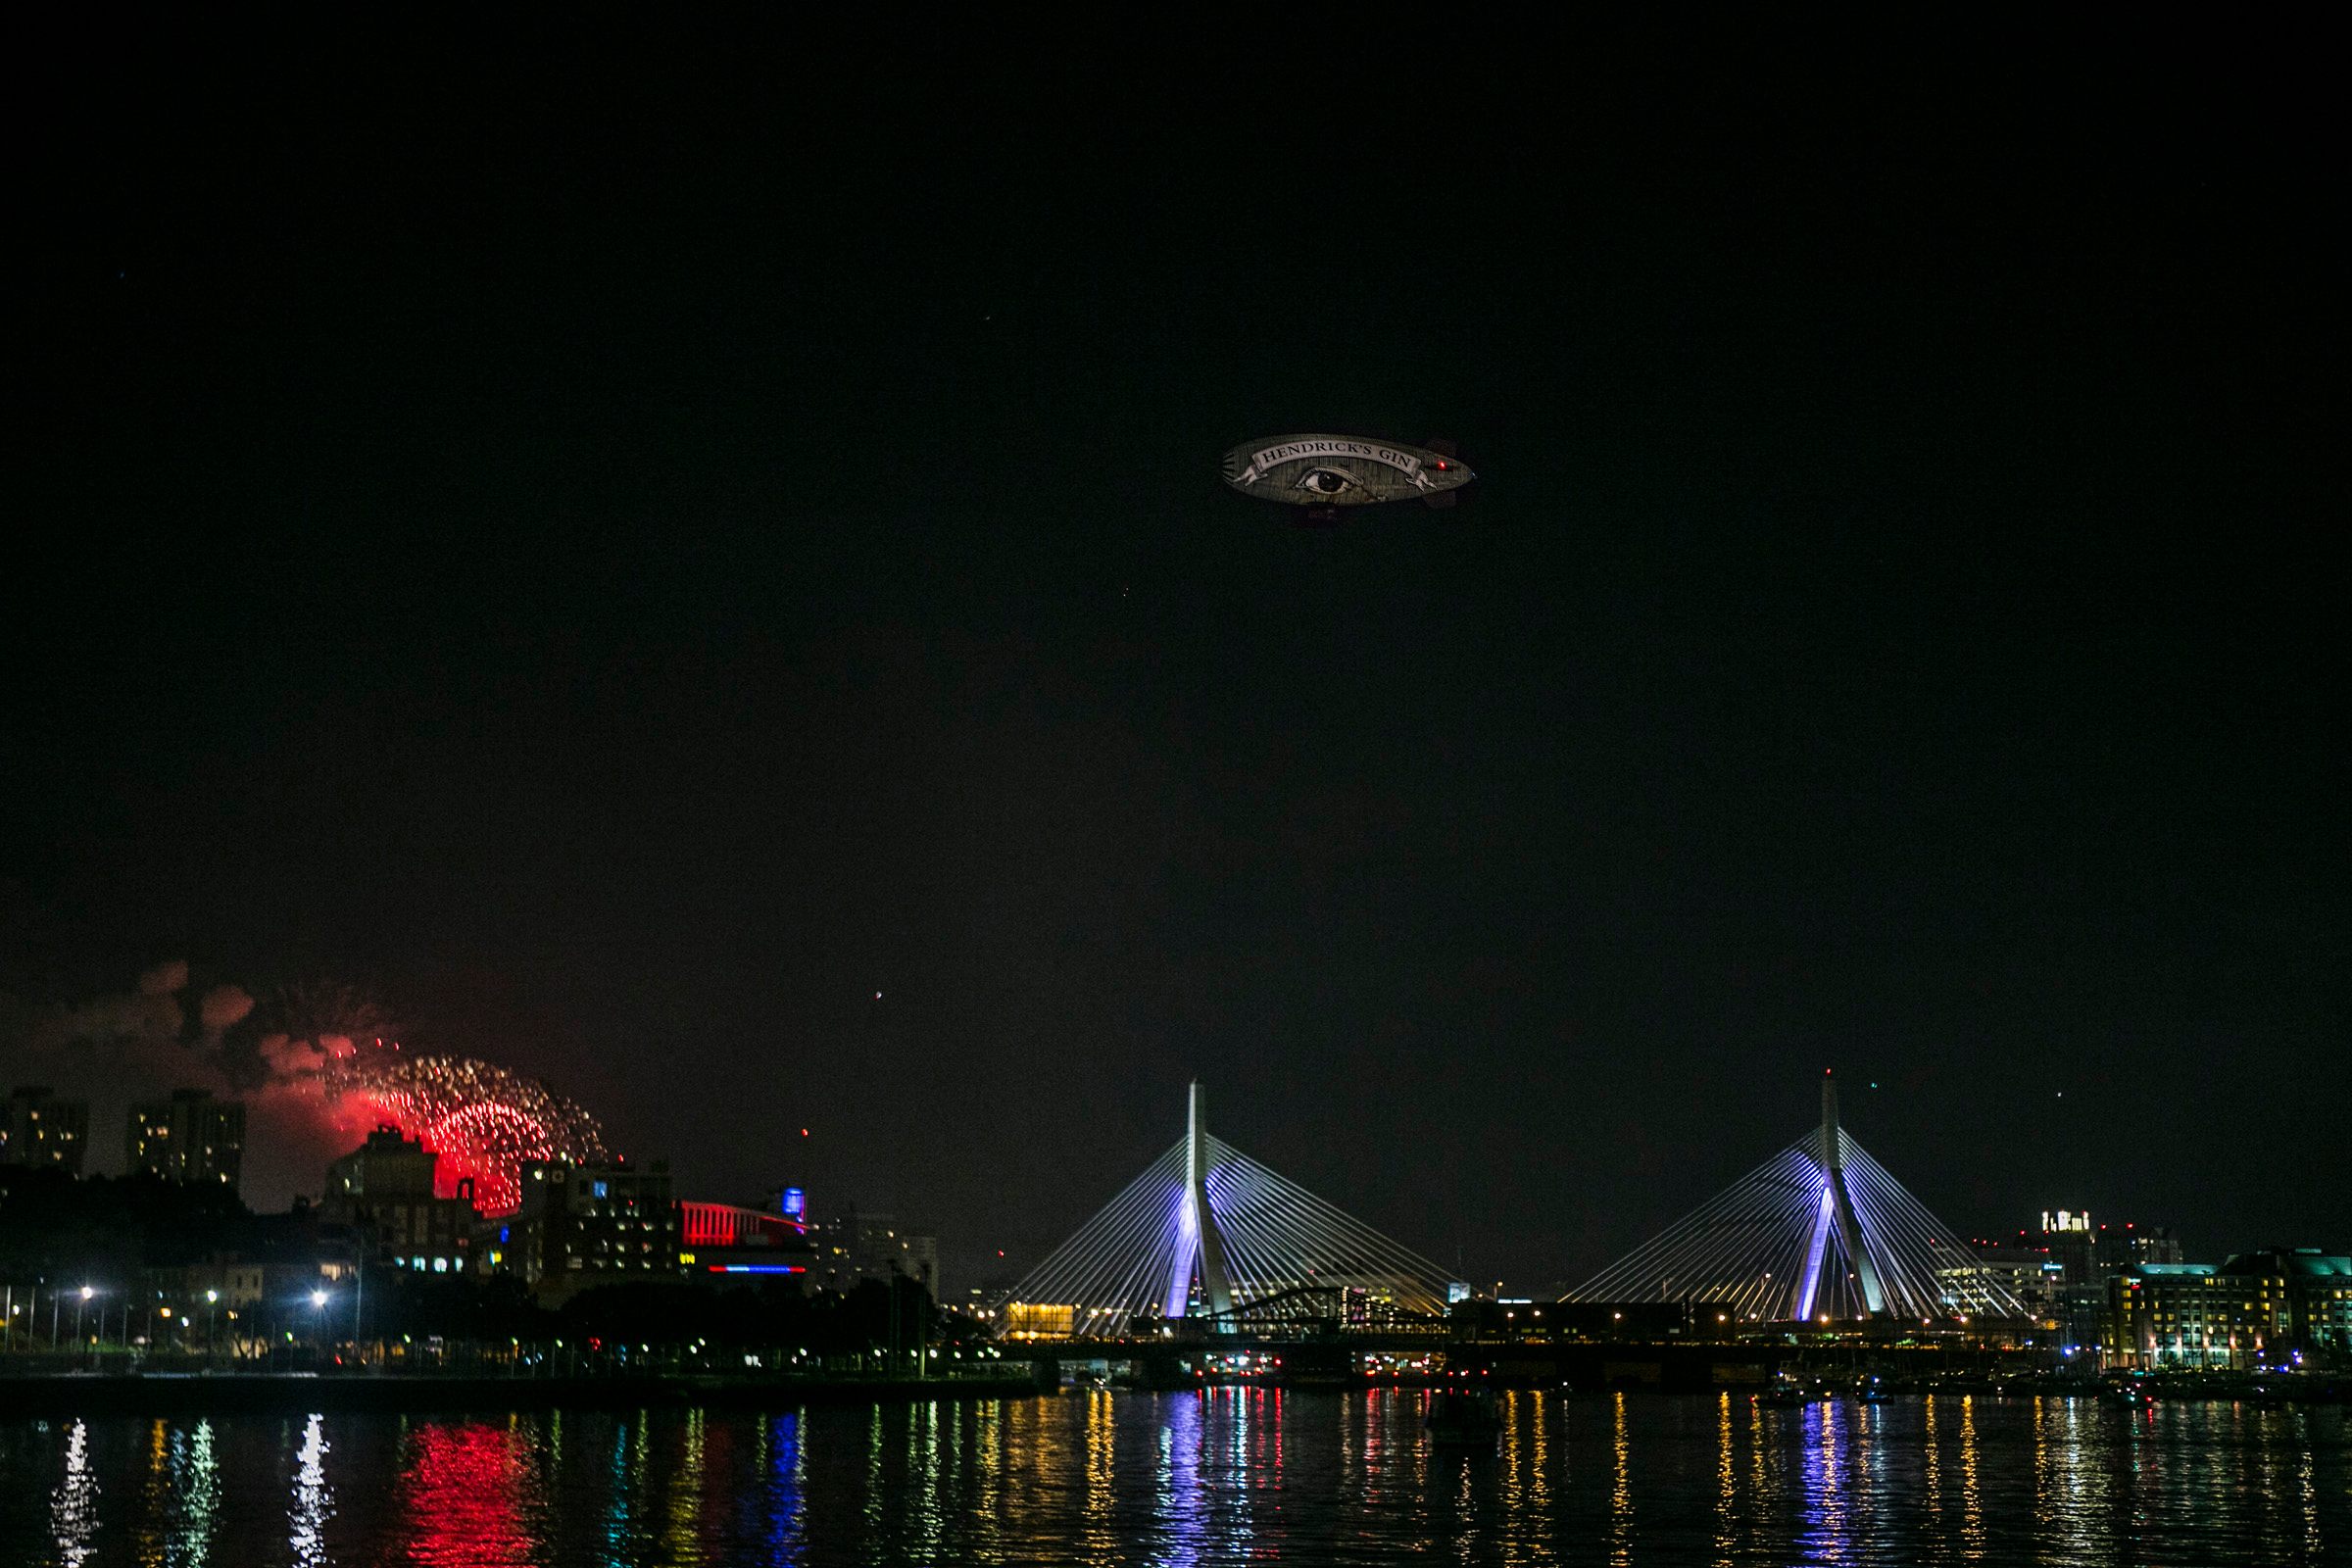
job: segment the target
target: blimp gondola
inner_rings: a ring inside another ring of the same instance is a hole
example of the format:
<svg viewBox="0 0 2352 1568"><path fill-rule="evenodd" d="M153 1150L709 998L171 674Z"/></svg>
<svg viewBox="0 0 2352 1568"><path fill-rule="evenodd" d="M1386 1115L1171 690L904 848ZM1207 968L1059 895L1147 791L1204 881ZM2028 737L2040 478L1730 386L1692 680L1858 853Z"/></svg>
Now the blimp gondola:
<svg viewBox="0 0 2352 1568"><path fill-rule="evenodd" d="M1477 476L1459 461L1453 442L1437 437L1420 446L1370 438L1325 434L1296 434L1245 442L1224 454L1221 471L1225 483L1246 496L1290 507L1302 524L1329 525L1341 521L1348 508L1416 500L1435 510L1454 507L1460 490Z"/></svg>

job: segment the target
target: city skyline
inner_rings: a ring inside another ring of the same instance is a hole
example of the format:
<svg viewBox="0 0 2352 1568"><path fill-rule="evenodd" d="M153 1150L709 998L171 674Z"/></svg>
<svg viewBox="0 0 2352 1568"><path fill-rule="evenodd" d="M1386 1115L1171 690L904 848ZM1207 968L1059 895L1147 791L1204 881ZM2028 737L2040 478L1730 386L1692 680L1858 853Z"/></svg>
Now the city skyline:
<svg viewBox="0 0 2352 1568"><path fill-rule="evenodd" d="M2055 1203L2169 1225L2192 1247L2344 1245L2352 1224L2336 1107L2352 1102L2340 564L2342 386L2328 89L2083 30L1894 50L1861 71L1759 22L1639 43L1563 24L1335 109L1289 57L1164 41L1118 71L1060 43L979 71L948 36L782 36L712 61L582 32L509 55L415 39L353 55L246 23L165 19L59 58L30 104L22 379L33 394L9 466L24 539L0 589L0 1072L43 1084L49 1022L186 964L179 1028L235 1042L284 987L339 983L376 1000L409 1048L539 1083L699 1194L754 1195L787 1183L926 1217L958 1257L1041 1258L1168 1142L1167 1107L1200 1079L1232 1145L1427 1256L1531 1282L1588 1275L1772 1154L1834 1066L1851 1132L1937 1216L1995 1234ZM1309 530L1223 483L1220 455L1281 431L1453 443L1478 477L1457 511L1372 507ZM244 1169L262 1191L294 1132L252 1101Z"/></svg>
<svg viewBox="0 0 2352 1568"><path fill-rule="evenodd" d="M57 1094L53 1086L16 1086L7 1094L8 1119L0 1125L0 1165L60 1165L75 1175L131 1176L150 1174L174 1183L220 1180L258 1214L282 1207L269 1196L257 1202L237 1189L245 1107L232 1092L215 1105L210 1088L176 1087L162 1099L153 1092L134 1096L124 1118L128 1146L119 1171L103 1155L91 1162L94 1146L88 1134L93 1112L88 1102ZM1923 1284L1930 1273L1946 1268L1963 1252L1976 1259L1994 1260L2010 1254L2068 1255L2076 1250L2123 1259L2146 1258L2175 1263L2182 1261L2182 1243L2173 1226L2159 1221L2119 1220L2094 1224L2088 1209L2042 1208L2039 1230L2021 1225L2012 1243L2001 1226L1979 1227L1995 1234L1969 1234L1964 1245L1959 1238L1968 1228L1948 1228L1929 1214L1849 1140L1844 1144L1881 1191L1871 1204L1907 1205L1918 1220L1903 1222L1914 1235L1904 1246L1925 1246L1942 1256L1929 1261L1926 1251L1902 1267ZM1825 1147L1829 1132L1809 1134L1658 1237L1574 1289L1568 1289L1575 1274L1490 1281L1494 1292L1545 1299L1625 1300L1656 1297L1659 1266L1648 1259L1678 1251L1691 1259L1706 1255L1705 1226L1710 1217L1746 1208L1749 1220L1775 1205L1788 1206L1784 1165L1813 1173L1812 1151ZM1113 1280L1129 1265L1117 1257L1122 1249L1167 1247L1168 1238L1157 1235L1165 1218L1152 1218L1166 1202L1134 1208L1133 1194L1155 1180L1176 1182L1179 1191L1186 1151L1197 1136L1203 1085L1190 1085L1195 1128L1048 1256L1022 1258L963 1242L947 1250L958 1265L983 1284L971 1288L975 1297L1020 1296L1016 1273L1034 1279L1069 1266L1063 1260L1091 1248L1099 1254L1090 1266ZM397 1137L425 1152L428 1172L447 1166L446 1178L432 1177L442 1202L458 1201L474 1209L479 1220L494 1221L513 1211L528 1163L525 1154L513 1154L504 1168L486 1168L470 1147L436 1148L433 1123L414 1124L406 1131L394 1116L380 1113L368 1127L333 1116L306 1128L305 1147L330 1149L335 1157L298 1190L281 1196L296 1206L333 1201L337 1191L336 1169L385 1137ZM1299 1214L1325 1218L1277 1218L1269 1208L1252 1222L1255 1249L1275 1244L1247 1277L1261 1282L1269 1278L1265 1267L1287 1246L1302 1242L1312 1233L1326 1236L1309 1250L1367 1247L1409 1262L1423 1282L1439 1278L1439 1267L1401 1248L1215 1139L1208 1140L1227 1185L1215 1190L1230 1195L1246 1190L1230 1185L1238 1181L1284 1195L1282 1206L1305 1205ZM158 1119L190 1117L233 1117L234 1141L225 1152L225 1170L216 1177L209 1148L202 1162L183 1154L178 1165L157 1158L148 1146ZM811 1212L808 1189L787 1182L759 1192L724 1194L719 1204L750 1213L768 1206L791 1218ZM1687 1290L1699 1289L1707 1298L1741 1298L1758 1288L1754 1278L1741 1283L1680 1264L1666 1267L1663 1278L1670 1288L1679 1267ZM2231 1237L2200 1242L2197 1250L2220 1260L2266 1248L2293 1250L2298 1244L2273 1237L2258 1241L2248 1238L2263 1234L2258 1227ZM587 1167L660 1171L664 1192L668 1189L669 1159L657 1151L649 1160L630 1161L624 1154L573 1156L563 1161ZM1173 1277L1164 1255L1150 1276L1163 1284L1128 1282L1154 1300L1165 1295L1167 1311L1179 1315L1180 1280L1190 1266L1179 1261ZM834 1215L853 1215L876 1205L853 1192L824 1195L819 1210ZM1459 1260L1450 1271L1463 1290L1486 1291L1490 1271ZM1831 1234L1828 1198L1824 1197L1822 1225L1803 1224L1797 1231L1812 1231L1810 1248L1818 1254L1826 1240L1842 1250L1845 1245ZM1867 1307L1858 1298L1840 1303L1832 1315L1838 1319L1885 1314L1881 1307ZM1826 1075L1823 1082L1824 1129L1836 1126L1834 1092ZM1861 1232L1873 1237L1868 1253L1875 1258L1884 1244L1875 1239L1886 1221L1870 1216ZM51 1118L45 1128L36 1119L30 1130L44 1138L24 1138L26 1110ZM1819 1257L1788 1280L1810 1280L1821 1268ZM57 1147L61 1119L70 1145ZM1122 1240L1109 1240L1122 1224L1131 1235ZM1949 1232L1947 1241L1934 1241L1929 1231ZM1797 1184L1809 1188L1819 1177L1806 1174ZM1690 1280L1703 1276L1715 1283L1692 1287ZM351 1143L355 1130L366 1133L361 1144ZM1768 1294L1772 1273L1760 1275ZM1343 1233L1352 1234L1354 1241L1335 1241ZM1810 1308L1796 1314L1799 1321L1810 1318ZM1810 1200L1796 1204L1810 1216Z"/></svg>

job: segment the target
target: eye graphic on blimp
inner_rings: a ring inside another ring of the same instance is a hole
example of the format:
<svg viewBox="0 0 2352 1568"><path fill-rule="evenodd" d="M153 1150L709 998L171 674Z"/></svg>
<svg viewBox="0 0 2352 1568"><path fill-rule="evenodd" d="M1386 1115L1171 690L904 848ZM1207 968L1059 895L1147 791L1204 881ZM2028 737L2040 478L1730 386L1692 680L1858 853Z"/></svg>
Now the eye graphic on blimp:
<svg viewBox="0 0 2352 1568"><path fill-rule="evenodd" d="M1453 506L1456 492L1477 476L1458 460L1451 442L1435 439L1421 446L1358 437L1324 434L1304 434L1264 438L1233 448L1223 458L1222 478L1245 495L1302 509L1306 521L1337 521L1339 508L1416 500L1436 509Z"/></svg>

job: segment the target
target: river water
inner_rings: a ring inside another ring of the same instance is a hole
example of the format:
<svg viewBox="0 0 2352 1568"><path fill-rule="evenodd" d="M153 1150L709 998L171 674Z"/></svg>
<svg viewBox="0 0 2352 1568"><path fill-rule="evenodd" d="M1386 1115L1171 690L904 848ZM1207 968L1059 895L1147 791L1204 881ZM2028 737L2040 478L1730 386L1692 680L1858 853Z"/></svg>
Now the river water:
<svg viewBox="0 0 2352 1568"><path fill-rule="evenodd" d="M1742 1397L1514 1394L1497 1452L1466 1455L1424 1443L1416 1392L1292 1393L1253 1388L1157 1395L1102 1392L1015 1400L742 1412L549 1412L467 1418L383 1415L0 1421L0 1564L277 1564L586 1565L857 1563L1395 1563L1408 1558L1494 1564L2352 1564L2352 1444L2345 1411L2177 1402L2140 1417L2088 1399L1948 1397L1759 1410Z"/></svg>

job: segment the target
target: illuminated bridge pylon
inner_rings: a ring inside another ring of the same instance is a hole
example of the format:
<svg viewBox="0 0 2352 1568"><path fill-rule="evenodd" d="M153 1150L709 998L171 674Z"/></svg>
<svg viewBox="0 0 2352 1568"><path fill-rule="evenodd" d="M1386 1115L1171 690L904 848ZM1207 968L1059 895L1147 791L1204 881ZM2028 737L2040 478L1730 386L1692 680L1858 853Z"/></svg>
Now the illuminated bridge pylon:
<svg viewBox="0 0 2352 1568"><path fill-rule="evenodd" d="M1834 1080L1824 1075L1822 1123L1664 1232L1568 1294L1567 1299L1582 1301L1670 1300L1714 1303L1741 1321L1814 1321L1885 1316L1930 1320L2025 1315L2023 1304L1981 1265L1968 1248L1841 1129Z"/></svg>
<svg viewBox="0 0 2352 1568"><path fill-rule="evenodd" d="M1089 1336L1125 1334L1136 1317L1233 1319L1256 1301L1311 1285L1409 1313L1439 1315L1446 1310L1446 1271L1207 1133L1204 1122L1204 1091L1191 1085L1187 1132L1018 1284L1004 1300L1006 1332Z"/></svg>

